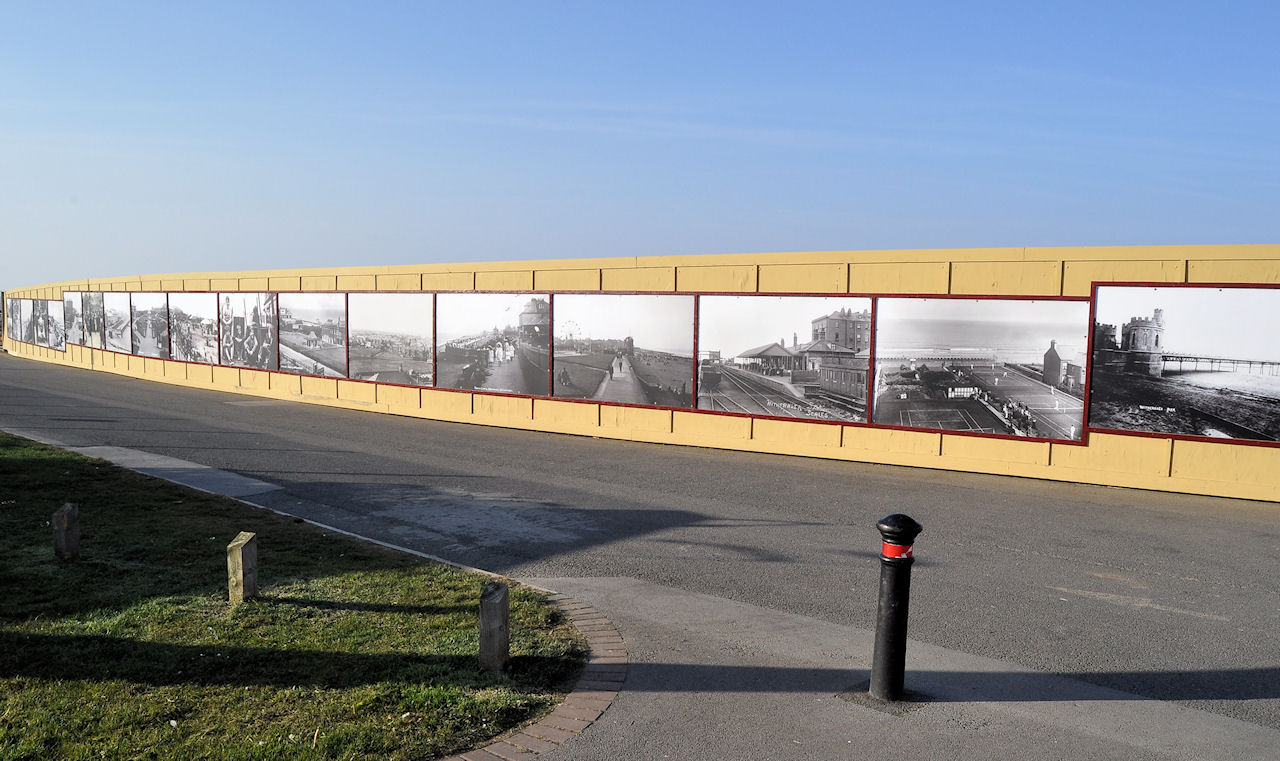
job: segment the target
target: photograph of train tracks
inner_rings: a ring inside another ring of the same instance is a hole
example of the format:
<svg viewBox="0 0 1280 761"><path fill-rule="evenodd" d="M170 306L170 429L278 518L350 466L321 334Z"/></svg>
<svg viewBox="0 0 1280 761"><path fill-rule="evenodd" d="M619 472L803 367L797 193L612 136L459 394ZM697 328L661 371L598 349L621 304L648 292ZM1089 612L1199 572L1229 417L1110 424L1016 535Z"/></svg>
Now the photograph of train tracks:
<svg viewBox="0 0 1280 761"><path fill-rule="evenodd" d="M691 408L693 404L693 349L694 296L675 295L613 294L556 294L554 304L553 396L632 404Z"/></svg>
<svg viewBox="0 0 1280 761"><path fill-rule="evenodd" d="M527 395L546 396L550 390L550 303L548 295L529 293L443 293L436 297L436 337L437 387Z"/></svg>
<svg viewBox="0 0 1280 761"><path fill-rule="evenodd" d="M103 349L105 345L105 329L103 299L103 292L84 292L82 296L83 332L83 345L90 348Z"/></svg>
<svg viewBox="0 0 1280 761"><path fill-rule="evenodd" d="M865 423L871 330L870 298L831 296L701 296L699 303L698 334L699 372L697 409L763 416Z"/></svg>
<svg viewBox="0 0 1280 761"><path fill-rule="evenodd" d="M1280 302L1280 289L1253 287L1155 286L1098 286L1095 292L1095 316L1089 414L1089 428L1261 441L1280 441L1280 339L1273 325Z"/></svg>
<svg viewBox="0 0 1280 761"><path fill-rule="evenodd" d="M174 292L169 294L169 307L171 350L173 359L188 362L208 364L216 364L218 359L218 307L216 293L202 293Z"/></svg>
<svg viewBox="0 0 1280 761"><path fill-rule="evenodd" d="M278 356L276 294L269 292L223 292L218 294L219 302L219 348L220 364L251 369L276 370Z"/></svg>
<svg viewBox="0 0 1280 761"><path fill-rule="evenodd" d="M104 315L105 349L123 353L132 353L132 339L130 294L123 292L106 292L102 294Z"/></svg>
<svg viewBox="0 0 1280 761"><path fill-rule="evenodd" d="M78 345L83 344L84 329L82 309L83 309L82 292L63 291L63 316L66 333L65 338L66 343Z"/></svg>
<svg viewBox="0 0 1280 761"><path fill-rule="evenodd" d="M878 298L877 302L873 423L890 426L1079 441L1083 436L1085 355L1089 324L1088 301L925 298Z"/></svg>
<svg viewBox="0 0 1280 761"><path fill-rule="evenodd" d="M280 370L314 376L347 377L347 326L345 293L282 293L277 294L279 318L279 352Z"/></svg>
<svg viewBox="0 0 1280 761"><path fill-rule="evenodd" d="M132 353L137 355L165 359L169 358L169 336L167 294L162 292L136 292L131 294L131 315Z"/></svg>
<svg viewBox="0 0 1280 761"><path fill-rule="evenodd" d="M433 351L434 295L429 293L351 293L348 297L349 347L350 378L409 386L430 387L433 383Z"/></svg>

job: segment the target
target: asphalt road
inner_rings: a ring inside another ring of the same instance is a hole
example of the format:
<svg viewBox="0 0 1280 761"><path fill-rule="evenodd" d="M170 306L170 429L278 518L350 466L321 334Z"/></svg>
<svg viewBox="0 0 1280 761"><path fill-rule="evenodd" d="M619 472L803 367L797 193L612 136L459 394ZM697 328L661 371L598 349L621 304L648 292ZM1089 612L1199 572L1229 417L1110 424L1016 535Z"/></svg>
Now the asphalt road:
<svg viewBox="0 0 1280 761"><path fill-rule="evenodd" d="M1280 722L1280 505L905 468L633 443L418 420L181 388L0 356L0 427L36 431L71 445L127 447L233 471L284 487L259 499L286 511L295 505L329 524L518 578L569 579L622 578L655 588L709 596L824 625L867 629L873 625L878 573L876 520L892 512L907 512L926 527L916 544L910 627L912 641L1230 717L1277 730Z"/></svg>

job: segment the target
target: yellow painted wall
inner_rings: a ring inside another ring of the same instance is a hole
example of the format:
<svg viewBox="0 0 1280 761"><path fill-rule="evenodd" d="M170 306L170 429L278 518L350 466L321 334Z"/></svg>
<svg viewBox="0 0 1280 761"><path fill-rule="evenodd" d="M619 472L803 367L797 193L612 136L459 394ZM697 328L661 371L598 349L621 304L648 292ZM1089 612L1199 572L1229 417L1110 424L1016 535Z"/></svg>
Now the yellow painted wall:
<svg viewBox="0 0 1280 761"><path fill-rule="evenodd" d="M1091 433L1085 446L807 422L744 418L704 413L386 386L378 384L150 360L73 346L63 353L13 342L5 337L5 349L19 356L156 381L416 417L610 438L1029 477L1280 502L1280 447L1180 440L1163 437ZM847 251L640 257L481 263L163 274L78 280L11 289L6 297L56 299L65 290L266 290L289 291L353 290L442 291L494 290L924 294L1088 296L1094 281L1280 283L1280 245L1085 247Z"/></svg>

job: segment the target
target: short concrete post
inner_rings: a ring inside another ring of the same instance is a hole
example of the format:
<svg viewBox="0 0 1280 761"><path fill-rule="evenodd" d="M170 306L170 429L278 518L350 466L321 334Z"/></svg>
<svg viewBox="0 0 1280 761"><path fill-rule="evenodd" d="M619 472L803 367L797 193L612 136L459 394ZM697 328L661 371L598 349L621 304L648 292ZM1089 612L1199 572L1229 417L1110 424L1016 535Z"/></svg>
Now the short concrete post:
<svg viewBox="0 0 1280 761"><path fill-rule="evenodd" d="M256 596L258 591L256 534L242 531L236 537L227 547L229 600L234 605Z"/></svg>
<svg viewBox="0 0 1280 761"><path fill-rule="evenodd" d="M78 560L80 556L80 532L78 508L75 504L66 503L53 514L52 521L54 533L54 547L55 557L60 560Z"/></svg>
<svg viewBox="0 0 1280 761"><path fill-rule="evenodd" d="M485 587L480 598L479 627L479 658L482 667L491 672L501 672L507 663L509 656L510 635L509 630L509 589L507 585L499 582L489 582Z"/></svg>

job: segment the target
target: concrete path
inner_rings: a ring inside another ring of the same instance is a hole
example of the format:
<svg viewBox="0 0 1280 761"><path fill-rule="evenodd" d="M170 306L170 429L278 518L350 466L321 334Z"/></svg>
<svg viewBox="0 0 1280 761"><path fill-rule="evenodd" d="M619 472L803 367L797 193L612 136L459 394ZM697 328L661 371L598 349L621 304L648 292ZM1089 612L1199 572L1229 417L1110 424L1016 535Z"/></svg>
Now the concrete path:
<svg viewBox="0 0 1280 761"><path fill-rule="evenodd" d="M631 404L646 404L647 400L642 387L635 375L629 358L623 357L620 362L621 370L617 359L614 363L614 369L612 377L606 375L599 390L594 398L601 401Z"/></svg>

